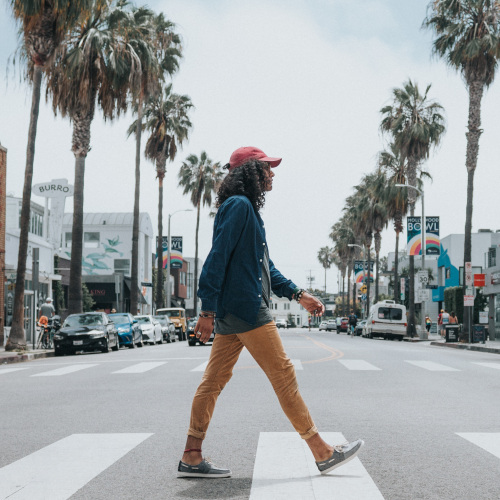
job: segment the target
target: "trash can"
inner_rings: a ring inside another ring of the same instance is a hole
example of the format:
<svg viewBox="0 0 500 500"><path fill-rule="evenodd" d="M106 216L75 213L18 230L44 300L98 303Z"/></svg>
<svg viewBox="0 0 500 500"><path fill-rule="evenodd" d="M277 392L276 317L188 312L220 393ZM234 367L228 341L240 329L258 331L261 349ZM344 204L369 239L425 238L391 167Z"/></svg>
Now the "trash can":
<svg viewBox="0 0 500 500"><path fill-rule="evenodd" d="M459 325L446 325L445 330L446 332L445 337L445 341L448 342L458 342L459 338L459 332L460 328Z"/></svg>
<svg viewBox="0 0 500 500"><path fill-rule="evenodd" d="M472 343L485 343L486 337L486 329L485 325L473 325L473 328Z"/></svg>

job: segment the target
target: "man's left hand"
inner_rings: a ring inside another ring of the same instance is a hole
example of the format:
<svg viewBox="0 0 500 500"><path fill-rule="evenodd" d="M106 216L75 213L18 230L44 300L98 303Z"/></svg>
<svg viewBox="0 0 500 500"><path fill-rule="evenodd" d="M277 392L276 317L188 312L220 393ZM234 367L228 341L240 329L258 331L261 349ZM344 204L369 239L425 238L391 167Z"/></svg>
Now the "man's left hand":
<svg viewBox="0 0 500 500"><path fill-rule="evenodd" d="M324 304L319 300L310 294L306 292L304 292L299 302L309 313L314 314L318 316L323 316L325 309Z"/></svg>

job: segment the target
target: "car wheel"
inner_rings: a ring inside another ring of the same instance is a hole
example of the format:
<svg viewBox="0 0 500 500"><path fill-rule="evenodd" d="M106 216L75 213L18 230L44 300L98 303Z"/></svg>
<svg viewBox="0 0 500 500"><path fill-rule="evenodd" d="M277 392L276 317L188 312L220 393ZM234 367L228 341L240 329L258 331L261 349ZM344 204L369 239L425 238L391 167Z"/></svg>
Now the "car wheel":
<svg viewBox="0 0 500 500"><path fill-rule="evenodd" d="M131 349L134 349L136 347L134 335L132 333L132 339L131 344L130 344L127 346Z"/></svg>
<svg viewBox="0 0 500 500"><path fill-rule="evenodd" d="M59 356L63 356L65 353L66 352L62 349L57 347L56 346L54 350L54 354L57 358Z"/></svg>
<svg viewBox="0 0 500 500"><path fill-rule="evenodd" d="M101 348L101 352L104 353L108 353L109 351L109 339L108 336L105 340L105 345Z"/></svg>
<svg viewBox="0 0 500 500"><path fill-rule="evenodd" d="M171 343L170 335L168 333L167 339L166 337L166 342L167 344Z"/></svg>
<svg viewBox="0 0 500 500"><path fill-rule="evenodd" d="M116 345L111 348L114 351L118 351L119 349L119 338L117 334L116 339Z"/></svg>
<svg viewBox="0 0 500 500"><path fill-rule="evenodd" d="M196 346L197 341L196 343L196 341L190 341L192 340L188 341L189 346Z"/></svg>

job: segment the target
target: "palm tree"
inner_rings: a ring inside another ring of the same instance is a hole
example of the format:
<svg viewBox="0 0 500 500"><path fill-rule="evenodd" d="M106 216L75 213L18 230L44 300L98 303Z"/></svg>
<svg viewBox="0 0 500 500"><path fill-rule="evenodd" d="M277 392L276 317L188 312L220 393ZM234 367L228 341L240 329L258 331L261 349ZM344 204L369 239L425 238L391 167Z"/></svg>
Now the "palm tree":
<svg viewBox="0 0 500 500"><path fill-rule="evenodd" d="M217 191L224 177L224 174L219 163L215 163L210 159L205 151L202 151L199 158L193 154L187 157L186 161L182 165L178 174L179 180L179 186L184 188L183 194L191 193L191 201L197 209L197 218L195 240L194 288L193 296L194 300L194 316L197 317L197 298L198 276L198 251L199 247L198 243L200 214L201 205L210 207L212 203L212 194Z"/></svg>
<svg viewBox="0 0 500 500"><path fill-rule="evenodd" d="M472 241L471 240L473 201L474 178L479 152L479 139L482 132L481 125L481 103L484 92L493 82L500 57L500 3L496 0L434 0L429 5L429 14L422 25L434 31L436 37L433 43L433 55L444 58L448 65L460 72L468 89L469 95L469 107L467 140L466 165L468 176L464 250L464 268L466 262L471 262ZM464 330L463 335L469 334Z"/></svg>
<svg viewBox="0 0 500 500"><path fill-rule="evenodd" d="M145 103L144 112L145 121L144 128L150 132L145 149L145 157L155 163L159 186L158 239L157 246L158 264L156 298L156 308L163 307L163 234L162 218L163 202L163 180L166 173L166 162L168 158L171 162L175 159L178 149L187 140L192 124L189 119L188 112L193 105L188 95L179 95L172 92L172 84L168 84L159 94L150 96ZM166 299L170 302L170 296Z"/></svg>
<svg viewBox="0 0 500 500"><path fill-rule="evenodd" d="M132 10L131 23L133 36L138 28L143 32L144 37L132 36L131 43L138 54L141 62L141 76L134 88L134 108L137 118L128 129L128 137L134 132L136 140L135 173L135 187L133 221L131 283L131 290L137 290L139 285L138 272L139 220L141 139L143 126L142 120L143 116L144 100L161 90L160 83L164 80L166 75L172 76L178 68L181 55L181 38L174 32L175 24L165 19L163 13L152 17L145 8ZM138 308L138 293L131 293L130 310L134 313Z"/></svg>
<svg viewBox="0 0 500 500"><path fill-rule="evenodd" d="M324 268L325 272L325 282L324 289L326 295L326 283L327 269L330 269L333 262L333 248L326 246L319 249L317 256L318 260Z"/></svg>
<svg viewBox="0 0 500 500"><path fill-rule="evenodd" d="M336 258L335 263L341 272L342 276L342 309L344 315L346 310L345 303L345 282L346 272L348 268L352 253L352 248L348 246L352 239L352 231L346 223L346 218L344 217L334 225L330 234L330 237L335 244L334 250ZM349 308L350 292L350 280L348 280L348 293L347 300L348 298L347 308Z"/></svg>
<svg viewBox="0 0 500 500"><path fill-rule="evenodd" d="M127 109L127 96L131 87L141 71L140 59L123 33L128 14L126 1L101 3L94 1L89 12L84 13L66 35L66 41L55 54L54 61L48 69L47 93L52 96L54 112L69 117L73 124L72 151L75 158L74 210L73 219L68 314L82 312L82 279L83 211L84 177L86 157L90 149L90 127L95 114L96 100L102 110L104 118L111 120Z"/></svg>
<svg viewBox="0 0 500 500"><path fill-rule="evenodd" d="M380 128L382 132L391 134L395 147L399 150L401 155L407 160L407 178L409 186L416 186L417 180L417 171L423 161L429 157L431 149L438 146L445 132L444 120L442 114L443 106L427 97L431 87L429 84L424 93L420 92L418 85L409 80L403 87L393 89L393 103L382 108L383 117ZM415 321L414 282L414 256L410 256L410 291L408 333L413 336ZM408 191L408 200L411 217L413 217L417 195L415 188Z"/></svg>
<svg viewBox="0 0 500 500"><path fill-rule="evenodd" d="M24 329L24 288L28 247L28 239L30 216L30 202L32 185L33 169L42 76L45 66L61 42L68 27L72 26L82 11L89 7L90 2L86 0L73 1L63 1L47 0L43 2L35 2L27 0L10 0L13 16L21 24L20 31L24 40L20 52L20 59L26 63L25 77L32 84L32 103L29 128L22 204L21 212L19 246L16 279L17 286L15 290L12 325L9 338L6 345L6 350L26 349L26 341Z"/></svg>

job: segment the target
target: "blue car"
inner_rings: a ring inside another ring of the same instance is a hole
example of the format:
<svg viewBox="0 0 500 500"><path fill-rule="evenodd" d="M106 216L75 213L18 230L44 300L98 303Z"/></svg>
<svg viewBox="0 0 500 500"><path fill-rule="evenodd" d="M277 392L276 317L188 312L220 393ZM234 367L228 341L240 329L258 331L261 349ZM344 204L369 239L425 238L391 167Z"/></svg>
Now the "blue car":
<svg viewBox="0 0 500 500"><path fill-rule="evenodd" d="M113 321L118 332L120 346L126 346L130 348L143 347L142 331L136 319L129 313L117 313L113 314L108 314L108 318Z"/></svg>

